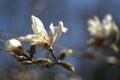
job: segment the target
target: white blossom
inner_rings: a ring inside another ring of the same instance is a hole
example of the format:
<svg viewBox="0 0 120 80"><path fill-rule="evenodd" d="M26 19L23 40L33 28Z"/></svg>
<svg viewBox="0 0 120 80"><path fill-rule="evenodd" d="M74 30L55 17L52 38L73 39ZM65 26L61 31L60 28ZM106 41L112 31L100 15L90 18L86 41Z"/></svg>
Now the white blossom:
<svg viewBox="0 0 120 80"><path fill-rule="evenodd" d="M94 16L94 19L89 19L88 22L88 30L90 33L90 35L96 38L102 39L106 39L107 38L112 34L113 28L118 27L114 25L116 24L112 21L112 16L110 14L106 15L106 16L102 21L101 23L97 16Z"/></svg>
<svg viewBox="0 0 120 80"><path fill-rule="evenodd" d="M44 27L44 26L41 20L38 18L32 15L31 17L32 21L32 27L34 34L28 34L27 36L19 37L18 39L21 41L29 41L31 45L32 44L39 44L43 47L45 47L45 44L49 44L47 45L51 46L55 43L56 39L57 41L58 39L61 35L62 32L65 32L63 33L67 32L68 29L64 27L64 25L62 21L59 22L58 26L54 26L52 22L50 25L50 34L48 34Z"/></svg>
<svg viewBox="0 0 120 80"><path fill-rule="evenodd" d="M5 43L4 48L5 51L10 51L11 52L19 47L23 46L22 45L20 41L16 39L15 40L14 38L9 40Z"/></svg>

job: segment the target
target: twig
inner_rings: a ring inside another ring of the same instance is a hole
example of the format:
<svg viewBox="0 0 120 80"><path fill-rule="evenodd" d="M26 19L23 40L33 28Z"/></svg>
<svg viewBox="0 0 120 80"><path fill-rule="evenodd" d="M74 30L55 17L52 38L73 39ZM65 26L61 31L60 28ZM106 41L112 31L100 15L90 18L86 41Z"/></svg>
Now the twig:
<svg viewBox="0 0 120 80"><path fill-rule="evenodd" d="M0 31L0 38L8 39L11 38L17 38L18 36L10 34L5 33L1 33Z"/></svg>
<svg viewBox="0 0 120 80"><path fill-rule="evenodd" d="M56 62L59 63L58 59L57 58L53 52L53 50L51 46L49 49L48 49L50 53Z"/></svg>
<svg viewBox="0 0 120 80"><path fill-rule="evenodd" d="M29 51L28 49L27 51L29 54L30 59L32 59L33 58L35 53L36 53L35 48L36 50L36 45L30 45Z"/></svg>

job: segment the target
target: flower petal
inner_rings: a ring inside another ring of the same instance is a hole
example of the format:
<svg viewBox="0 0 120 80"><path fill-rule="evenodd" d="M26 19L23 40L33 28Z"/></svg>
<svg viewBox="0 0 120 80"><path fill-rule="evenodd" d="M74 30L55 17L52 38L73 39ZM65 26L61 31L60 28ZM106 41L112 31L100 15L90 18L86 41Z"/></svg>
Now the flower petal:
<svg viewBox="0 0 120 80"><path fill-rule="evenodd" d="M61 27L61 31L65 33L65 31L66 33L68 29L66 27L65 28L63 23L64 22L60 21L58 26Z"/></svg>
<svg viewBox="0 0 120 80"><path fill-rule="evenodd" d="M52 43L54 40L53 41L55 32L53 23L51 23L49 27L50 27L50 35L49 33L50 42L48 43Z"/></svg>
<svg viewBox="0 0 120 80"><path fill-rule="evenodd" d="M45 37L48 37L47 33L41 20L38 18L32 15L31 17L33 25L32 23L32 26L33 32L37 35Z"/></svg>
<svg viewBox="0 0 120 80"><path fill-rule="evenodd" d="M58 25L58 27L54 27L53 23L51 23L50 28L51 32L50 30L50 37L49 35L50 41L49 43L51 47L55 41L60 37L62 32L65 32L63 33L67 32L68 29L64 27L63 22L61 20Z"/></svg>
<svg viewBox="0 0 120 80"><path fill-rule="evenodd" d="M22 42L30 42L30 44L37 44L43 39L39 39L42 38L37 35L33 34L29 34L29 35L18 37L17 39L21 41Z"/></svg>
<svg viewBox="0 0 120 80"><path fill-rule="evenodd" d="M114 34L115 40L117 43L120 39L120 31L116 24L113 22L112 25L112 34Z"/></svg>
<svg viewBox="0 0 120 80"><path fill-rule="evenodd" d="M111 33L112 29L112 25L113 21L112 22L112 17L109 13L108 15L106 15L102 22L102 23L104 27L103 26L104 30L103 28L104 32L104 34L107 38Z"/></svg>

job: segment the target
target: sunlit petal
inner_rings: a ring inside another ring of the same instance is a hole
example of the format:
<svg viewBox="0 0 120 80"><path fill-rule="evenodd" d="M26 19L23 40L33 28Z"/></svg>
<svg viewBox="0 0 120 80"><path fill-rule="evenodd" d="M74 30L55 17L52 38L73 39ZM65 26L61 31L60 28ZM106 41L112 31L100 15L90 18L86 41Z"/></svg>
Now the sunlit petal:
<svg viewBox="0 0 120 80"><path fill-rule="evenodd" d="M58 41L58 39L61 35L62 32L67 32L68 29L64 27L64 25L62 21L60 21L57 27L54 27L52 23L50 26L50 31L51 29L50 33L51 31L50 36L50 45L54 45L53 44L57 39Z"/></svg>
<svg viewBox="0 0 120 80"><path fill-rule="evenodd" d="M41 36L46 37L48 36L43 24L41 20L38 18L32 15L31 19L32 17L32 26L33 32L37 35Z"/></svg>

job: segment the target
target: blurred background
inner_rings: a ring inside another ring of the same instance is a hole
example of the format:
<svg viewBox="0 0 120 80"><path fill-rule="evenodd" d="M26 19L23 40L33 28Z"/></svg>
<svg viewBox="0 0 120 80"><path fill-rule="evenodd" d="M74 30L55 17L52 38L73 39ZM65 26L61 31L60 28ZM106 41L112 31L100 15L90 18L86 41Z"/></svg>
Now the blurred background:
<svg viewBox="0 0 120 80"><path fill-rule="evenodd" d="M113 19L119 28L120 24L120 0L0 0L0 32L16 35L22 36L28 34L33 33L31 26L32 22L31 21L31 15L35 15L41 19L48 32L49 30L49 26L51 22L55 23L53 24L57 26L59 21L63 21L65 26L69 29L67 33L62 35L58 41L54 44L57 44L64 47L73 49L75 52L76 56L74 55L69 56L64 60L74 65L75 67L75 72L71 72L64 69L58 66L54 66L53 68L47 69L43 69L39 66L36 65L32 66L23 65L16 61L10 54L5 52L1 50L0 53L0 80L120 80L120 65L107 64L101 59L93 59L86 57L82 57L78 54L85 54L88 50L89 49L87 45L86 46L86 41L91 38L87 30L87 20L91 18L96 15L97 16L102 20L106 14L111 14L113 17ZM108 50L103 50L102 52L101 50L102 56L107 55L114 56L118 58L116 59L120 59L120 55L119 53L115 53ZM1 41L5 39L1 38L0 38Z"/></svg>

